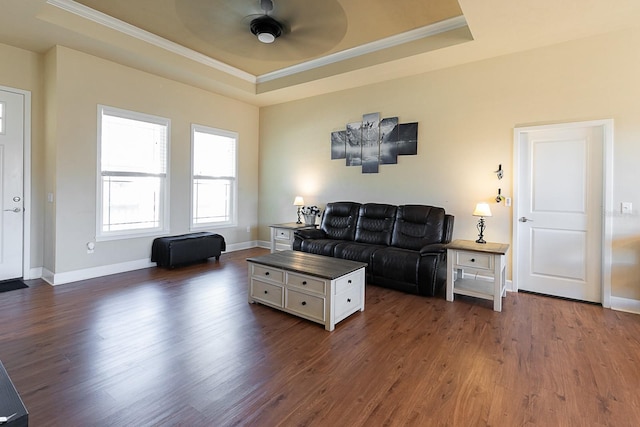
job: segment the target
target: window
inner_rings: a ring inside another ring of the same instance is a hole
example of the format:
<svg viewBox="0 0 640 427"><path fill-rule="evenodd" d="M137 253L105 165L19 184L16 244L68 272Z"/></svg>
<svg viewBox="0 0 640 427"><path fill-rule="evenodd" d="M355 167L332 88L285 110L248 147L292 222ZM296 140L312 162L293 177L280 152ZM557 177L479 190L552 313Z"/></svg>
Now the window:
<svg viewBox="0 0 640 427"><path fill-rule="evenodd" d="M155 234L166 231L168 227L168 188L167 184L170 120L163 118L99 105L98 158L98 215L97 238L106 239L138 235Z"/></svg>
<svg viewBox="0 0 640 427"><path fill-rule="evenodd" d="M236 202L237 186L236 169L237 160L236 155L237 137L236 133L220 130L198 125L192 125L192 228L198 228L235 225L237 221L236 212Z"/></svg>

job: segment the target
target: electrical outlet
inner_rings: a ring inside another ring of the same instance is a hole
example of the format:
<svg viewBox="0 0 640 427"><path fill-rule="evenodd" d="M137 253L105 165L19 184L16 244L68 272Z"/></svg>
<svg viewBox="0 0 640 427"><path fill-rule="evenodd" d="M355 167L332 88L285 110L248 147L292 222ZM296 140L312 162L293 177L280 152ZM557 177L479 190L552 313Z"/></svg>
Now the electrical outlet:
<svg viewBox="0 0 640 427"><path fill-rule="evenodd" d="M247 233L251 232L251 229L249 225L248 227L247 225L246 230Z"/></svg>
<svg viewBox="0 0 640 427"><path fill-rule="evenodd" d="M510 207L512 203L512 199L510 197L506 197L505 200L505 205L506 207Z"/></svg>

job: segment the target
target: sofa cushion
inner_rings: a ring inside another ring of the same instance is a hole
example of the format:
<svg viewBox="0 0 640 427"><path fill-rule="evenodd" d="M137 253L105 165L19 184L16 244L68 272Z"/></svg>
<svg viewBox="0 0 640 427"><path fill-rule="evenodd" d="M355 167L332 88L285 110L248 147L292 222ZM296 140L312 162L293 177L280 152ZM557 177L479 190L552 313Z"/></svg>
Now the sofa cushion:
<svg viewBox="0 0 640 427"><path fill-rule="evenodd" d="M334 202L327 204L323 216L321 223L321 229L325 234L327 239L350 240L354 240L356 228L356 223L360 206L360 203L350 202Z"/></svg>
<svg viewBox="0 0 640 427"><path fill-rule="evenodd" d="M396 206L385 204L368 203L360 206L355 235L356 242L378 245L390 246L392 232L397 210Z"/></svg>
<svg viewBox="0 0 640 427"><path fill-rule="evenodd" d="M334 249L338 244L342 242L341 240L325 239L311 239L307 240L301 240L299 250L304 252L321 255L328 256L334 256ZM296 249L295 245L293 249Z"/></svg>
<svg viewBox="0 0 640 427"><path fill-rule="evenodd" d="M362 262L369 264L373 253L382 248L386 248L387 246L355 242L341 242L335 246L334 252L333 256L343 259Z"/></svg>
<svg viewBox="0 0 640 427"><path fill-rule="evenodd" d="M425 245L442 242L445 218L445 210L442 208L423 205L406 205L398 207L396 217L391 243L392 246L400 248L419 251Z"/></svg>

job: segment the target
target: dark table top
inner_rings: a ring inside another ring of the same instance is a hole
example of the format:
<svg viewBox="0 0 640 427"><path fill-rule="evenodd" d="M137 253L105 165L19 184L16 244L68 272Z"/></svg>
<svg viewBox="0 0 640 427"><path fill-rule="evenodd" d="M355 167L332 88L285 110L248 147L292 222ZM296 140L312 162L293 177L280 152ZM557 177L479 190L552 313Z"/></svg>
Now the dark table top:
<svg viewBox="0 0 640 427"><path fill-rule="evenodd" d="M26 426L28 422L28 413L21 399L1 362L0 363L0 417L8 417L14 414L5 425L10 426Z"/></svg>
<svg viewBox="0 0 640 427"><path fill-rule="evenodd" d="M277 252L262 256L247 258L247 261L254 263L285 270L332 280L367 266L365 263L324 256L297 251L290 251Z"/></svg>

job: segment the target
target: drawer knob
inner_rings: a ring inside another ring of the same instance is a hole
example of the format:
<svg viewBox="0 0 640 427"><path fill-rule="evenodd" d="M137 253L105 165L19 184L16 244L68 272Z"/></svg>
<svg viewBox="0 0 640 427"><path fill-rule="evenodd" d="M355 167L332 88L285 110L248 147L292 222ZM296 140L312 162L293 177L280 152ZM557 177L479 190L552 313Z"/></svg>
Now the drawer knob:
<svg viewBox="0 0 640 427"><path fill-rule="evenodd" d="M268 291L266 290L265 289L264 294L268 294Z"/></svg>
<svg viewBox="0 0 640 427"><path fill-rule="evenodd" d="M269 272L265 272L265 274L267 277L270 273Z"/></svg>
<svg viewBox="0 0 640 427"><path fill-rule="evenodd" d="M347 302L350 303L351 301L350 297L349 299L348 297Z"/></svg>
<svg viewBox="0 0 640 427"><path fill-rule="evenodd" d="M348 284L351 284L352 282L352 280L348 280Z"/></svg>
<svg viewBox="0 0 640 427"><path fill-rule="evenodd" d="M306 301L302 301L301 304L301 305L305 306L307 304Z"/></svg>
<svg viewBox="0 0 640 427"><path fill-rule="evenodd" d="M472 258L471 257L470 262L475 262L475 260L476 259Z"/></svg>
<svg viewBox="0 0 640 427"><path fill-rule="evenodd" d="M307 285L307 281L303 281L302 284L303 285Z"/></svg>

